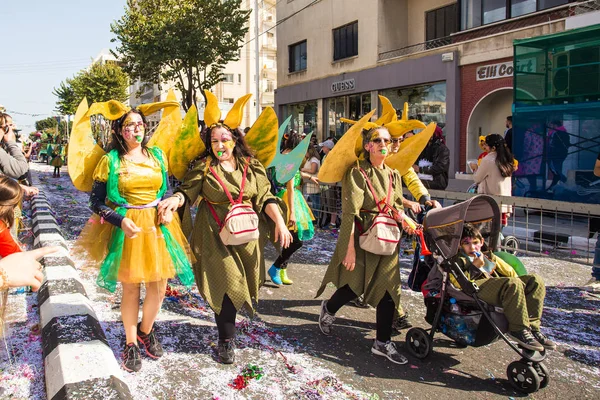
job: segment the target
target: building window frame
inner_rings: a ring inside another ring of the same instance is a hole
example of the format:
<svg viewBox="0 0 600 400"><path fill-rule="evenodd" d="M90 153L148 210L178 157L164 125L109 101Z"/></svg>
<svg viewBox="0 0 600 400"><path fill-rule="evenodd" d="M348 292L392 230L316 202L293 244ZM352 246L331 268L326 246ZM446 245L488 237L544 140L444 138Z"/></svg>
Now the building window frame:
<svg viewBox="0 0 600 400"><path fill-rule="evenodd" d="M224 73L223 76L223 81L224 83L228 83L230 84L234 83L234 74L232 73Z"/></svg>
<svg viewBox="0 0 600 400"><path fill-rule="evenodd" d="M307 70L307 40L305 40L298 42L288 46L289 64L288 69L289 73L293 73Z"/></svg>
<svg viewBox="0 0 600 400"><path fill-rule="evenodd" d="M425 39L427 42L434 40L445 38L458 31L460 27L459 25L458 12L458 2L433 9L425 12ZM438 32L440 25L439 18L443 18L443 27L441 27L442 32Z"/></svg>
<svg viewBox="0 0 600 400"><path fill-rule="evenodd" d="M332 30L333 58L334 62L357 56L359 55L358 43L359 39L358 24L358 20L356 20Z"/></svg>
<svg viewBox="0 0 600 400"><path fill-rule="evenodd" d="M567 5L575 0L535 0L535 9L531 11L519 13L512 10L514 0L504 0L504 10L503 17L499 19L495 19L485 22L485 3L490 2L495 0L457 0L457 19L458 31L464 31L481 27L495 23L502 22L510 19L532 14L554 8ZM470 4L470 8L478 11L474 13L464 14L465 6L466 2ZM545 7L542 3L546 3Z"/></svg>

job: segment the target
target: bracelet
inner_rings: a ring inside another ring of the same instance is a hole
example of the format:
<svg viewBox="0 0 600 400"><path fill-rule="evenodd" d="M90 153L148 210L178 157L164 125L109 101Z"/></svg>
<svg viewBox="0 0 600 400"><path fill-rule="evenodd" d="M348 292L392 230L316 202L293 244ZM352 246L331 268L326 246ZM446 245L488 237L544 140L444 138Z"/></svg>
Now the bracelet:
<svg viewBox="0 0 600 400"><path fill-rule="evenodd" d="M185 199L184 195L179 192L177 192L173 194L173 197L177 197L179 200L178 207L180 207L185 203Z"/></svg>
<svg viewBox="0 0 600 400"><path fill-rule="evenodd" d="M5 268L0 268L0 291L3 291L9 288L9 279L5 270L3 269Z"/></svg>

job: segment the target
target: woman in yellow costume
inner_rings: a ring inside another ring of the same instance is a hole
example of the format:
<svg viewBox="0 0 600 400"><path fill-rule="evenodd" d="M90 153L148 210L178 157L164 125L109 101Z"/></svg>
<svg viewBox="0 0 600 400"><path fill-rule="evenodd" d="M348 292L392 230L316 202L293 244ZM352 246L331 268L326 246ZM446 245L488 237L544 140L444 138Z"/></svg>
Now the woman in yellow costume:
<svg viewBox="0 0 600 400"><path fill-rule="evenodd" d="M253 313L253 302L258 301L258 292L261 281L261 273L264 269L264 257L258 239L236 245L225 245L220 237L221 223L232 207L232 199L241 198L243 204L250 205L257 214L263 213L275 223L274 240L279 242L286 249L293 240L280 210L281 200L270 193L270 185L265 169L259 160L255 158L246 141L261 124L262 118L258 119L245 138L238 128L241 122L242 108L250 96L245 96L238 100L226 118L222 120L216 97L211 92L205 91L208 100L204 116L207 127L202 134L206 150L183 179L182 184L176 188L173 196L160 202L159 210L172 211L184 206L188 207L201 198L193 228L191 246L197 261L193 266L199 292L214 311L219 337L217 350L220 363L229 364L235 362L235 322L237 311L244 306ZM274 142L265 137L261 137L264 143ZM275 113L271 111L275 120L275 136L277 133ZM260 235L268 234L263 231Z"/></svg>
<svg viewBox="0 0 600 400"><path fill-rule="evenodd" d="M138 343L142 343L148 356L154 359L163 356L163 350L154 330L154 323L163 302L167 279L178 276L182 283L190 287L193 282L189 246L181 230L178 217L168 212L157 213L157 205L166 192L168 183L167 176L168 161L163 151L158 147L148 147L145 116L135 108L125 112L113 122L111 150L100 159L93 173L93 184L90 199L91 209L98 217L93 218L83 231L79 244L85 246L94 258L101 260L104 255L97 281L98 285L112 292L116 289L117 281L122 283L121 313L126 337L126 344L122 357L123 368L128 371L139 371L142 365ZM141 283L147 288L142 308L142 321L138 322ZM76 146L72 145L70 150L77 152ZM71 177L76 183L76 175Z"/></svg>

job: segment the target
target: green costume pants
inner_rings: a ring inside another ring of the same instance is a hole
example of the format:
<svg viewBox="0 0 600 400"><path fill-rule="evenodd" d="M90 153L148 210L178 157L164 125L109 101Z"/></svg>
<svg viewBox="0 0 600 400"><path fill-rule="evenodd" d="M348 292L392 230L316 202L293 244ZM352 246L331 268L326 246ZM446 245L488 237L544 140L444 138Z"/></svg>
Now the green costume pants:
<svg viewBox="0 0 600 400"><path fill-rule="evenodd" d="M515 332L528 328L535 331L539 331L542 312L545 295L545 284L540 276L533 274L516 277L502 277L476 280L475 282L479 287L478 297L482 300L491 305L502 307L509 324L509 330Z"/></svg>

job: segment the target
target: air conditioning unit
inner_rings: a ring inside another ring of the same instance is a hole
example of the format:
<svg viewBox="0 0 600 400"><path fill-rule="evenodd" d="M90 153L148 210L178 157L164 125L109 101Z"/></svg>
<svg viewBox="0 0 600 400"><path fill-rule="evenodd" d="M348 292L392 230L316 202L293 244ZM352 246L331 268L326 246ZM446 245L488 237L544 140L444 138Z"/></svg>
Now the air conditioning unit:
<svg viewBox="0 0 600 400"><path fill-rule="evenodd" d="M600 46L586 47L564 52L555 53L552 58L552 72L551 91L552 97L568 97L592 95L597 95L600 91Z"/></svg>
<svg viewBox="0 0 600 400"><path fill-rule="evenodd" d="M569 95L569 52L561 52L553 55L552 62L552 97L561 97Z"/></svg>

